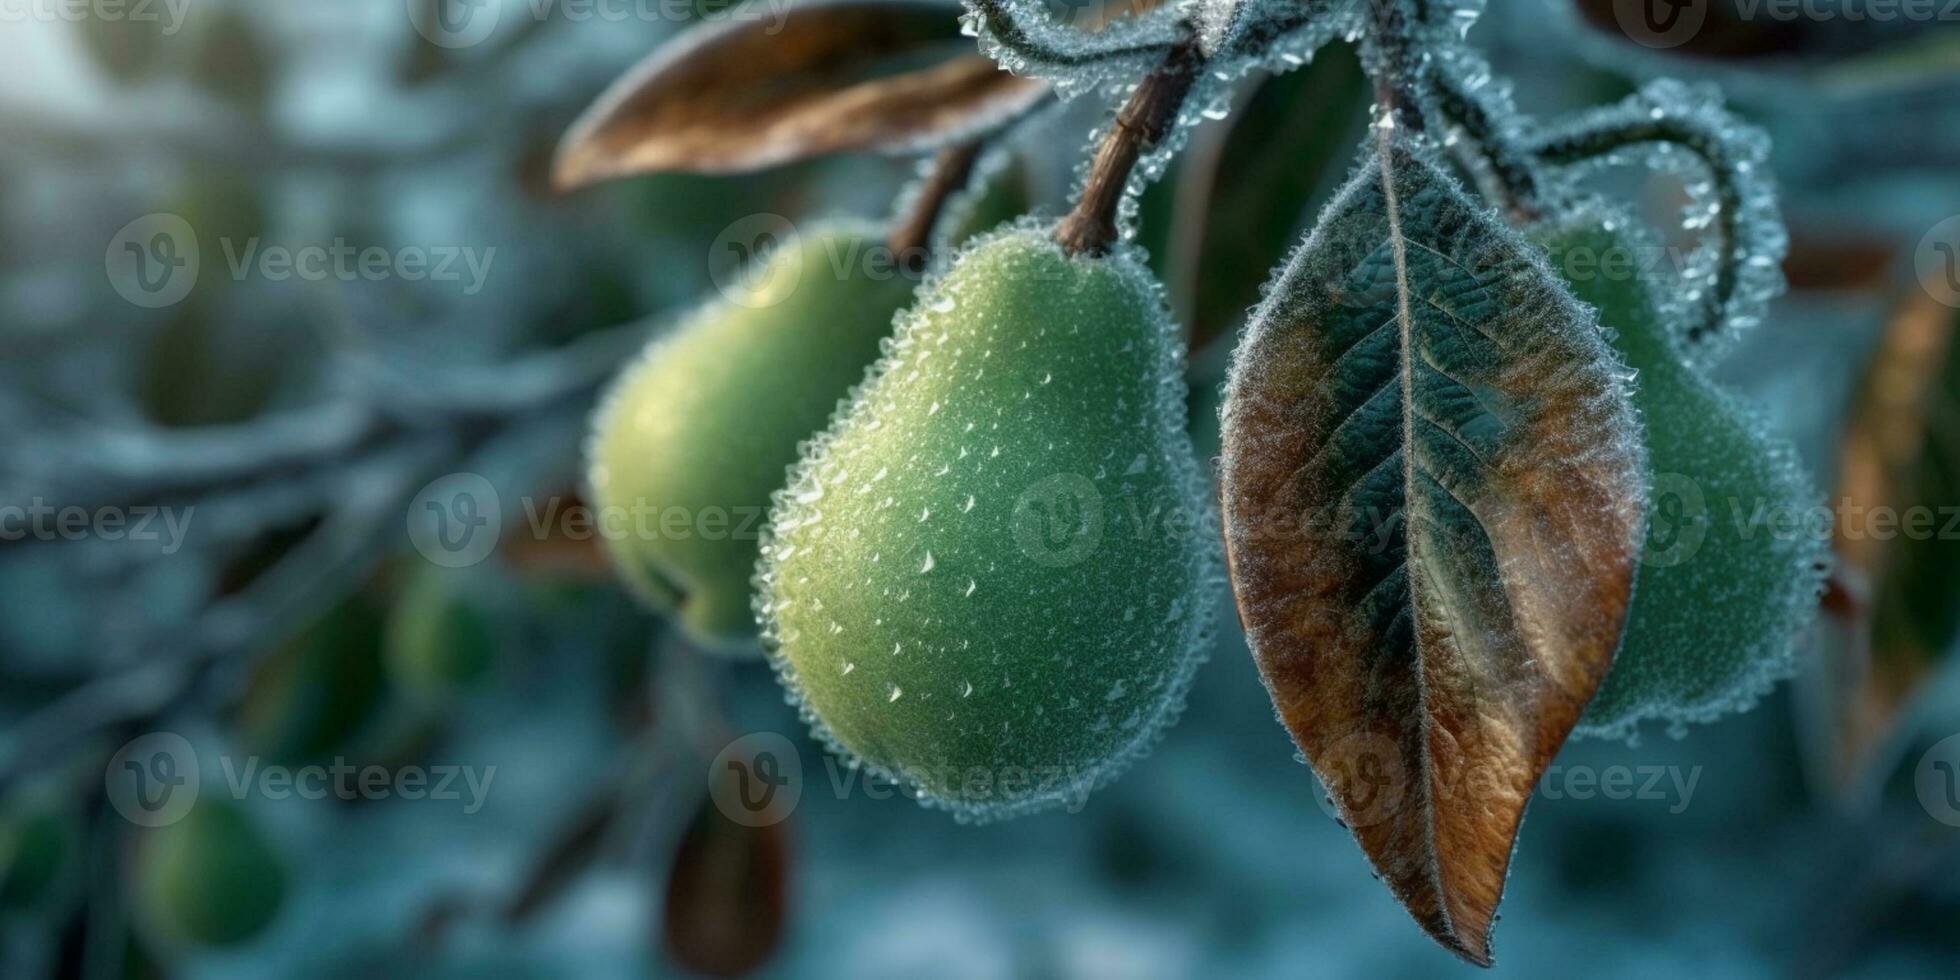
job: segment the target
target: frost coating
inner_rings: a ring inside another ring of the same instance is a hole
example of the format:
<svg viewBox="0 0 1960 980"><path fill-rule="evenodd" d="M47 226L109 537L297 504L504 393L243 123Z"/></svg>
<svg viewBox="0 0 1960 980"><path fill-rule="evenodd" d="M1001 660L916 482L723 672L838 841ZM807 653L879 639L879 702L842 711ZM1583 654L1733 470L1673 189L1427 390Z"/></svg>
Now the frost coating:
<svg viewBox="0 0 1960 980"><path fill-rule="evenodd" d="M967 10L961 20L963 32L978 39L981 51L1012 73L1049 80L1063 97L1071 97L1116 82L1137 78L1149 71L1180 37L1180 4L1167 3L1139 15L1111 22L1092 32L1058 21L1041 0L964 0Z"/></svg>
<svg viewBox="0 0 1960 980"><path fill-rule="evenodd" d="M1805 477L1791 445L1773 435L1757 412L1707 379L1680 353L1679 331L1669 328L1651 276L1608 276L1612 253L1653 247L1640 225L1611 210L1588 203L1561 217L1539 233L1578 298L1596 306L1616 348L1638 375L1633 401L1641 413L1652 483L1649 535L1621 650L1575 733L1595 737L1630 738L1648 718L1668 722L1671 733L1747 708L1794 669L1793 647L1816 608L1829 553L1815 529L1787 527L1791 515L1814 513L1822 498Z"/></svg>
<svg viewBox="0 0 1960 980"><path fill-rule="evenodd" d="M1257 68L1278 73L1306 65L1318 49L1338 37L1352 42L1360 36L1368 0L1205 0L1194 5L1194 21L1202 49L1212 61L1211 70L1221 81L1240 77Z"/></svg>
<svg viewBox="0 0 1960 980"><path fill-rule="evenodd" d="M967 821L985 821L1077 802L1140 756L1176 715L1208 638L1219 571L1207 489L1186 434L1181 332L1169 322L1159 288L1129 249L1101 259L1069 258L1031 221L981 239L903 315L884 356L825 433L809 444L775 502L756 577L756 609L767 649L790 696L826 745Z"/></svg>
<svg viewBox="0 0 1960 980"><path fill-rule="evenodd" d="M1768 165L1768 136L1726 111L1716 88L1659 79L1619 104L1590 111L1546 128L1536 141L1536 150L1550 162L1571 164L1568 174L1575 181L1608 167L1629 167L1685 175L1690 202L1682 215L1682 228L1704 233L1702 243L1677 262L1654 263L1678 273L1680 286L1660 291L1663 320L1680 328L1689 360L1704 368L1717 362L1742 332L1759 323L1769 303L1786 288L1780 266L1789 246ZM1668 254L1653 247L1651 259L1664 259Z"/></svg>
<svg viewBox="0 0 1960 980"><path fill-rule="evenodd" d="M1115 20L1091 32L1057 21L1040 0L965 0L968 11L962 22L966 33L979 39L981 50L1011 72L1050 81L1064 97L1129 84L1156 67L1170 47L1181 39L1187 22L1208 62L1208 72L1218 81L1232 81L1257 68L1279 73L1308 64L1316 50L1337 38L1358 40L1375 0L1172 0L1131 18ZM1438 1L1426 30L1435 28L1459 40L1482 9L1482 0Z"/></svg>

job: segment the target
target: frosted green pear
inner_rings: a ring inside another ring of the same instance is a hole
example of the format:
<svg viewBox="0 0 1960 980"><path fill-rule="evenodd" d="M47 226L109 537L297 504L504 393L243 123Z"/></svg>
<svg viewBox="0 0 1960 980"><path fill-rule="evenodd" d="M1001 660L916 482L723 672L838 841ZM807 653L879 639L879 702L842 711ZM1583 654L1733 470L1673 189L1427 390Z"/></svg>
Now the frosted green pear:
<svg viewBox="0 0 1960 980"><path fill-rule="evenodd" d="M1157 285L1134 257L1071 258L1038 231L1022 228L981 240L920 295L870 379L798 465L777 501L758 576L765 647L821 739L963 819L992 819L1056 805L1074 805L1143 751L1176 713L1209 629L1219 541L1186 428L1181 334L1169 323Z"/></svg>
<svg viewBox="0 0 1960 980"><path fill-rule="evenodd" d="M878 356L895 314L909 300L916 282L880 260L883 244L867 230L832 226L791 239L764 258L741 283L652 345L620 378L597 414L588 449L588 484L605 542L620 571L646 600L675 616L697 640L737 642L755 633L749 587L770 494L781 487L801 442L814 435Z"/></svg>
<svg viewBox="0 0 1960 980"><path fill-rule="evenodd" d="M1817 603L1825 557L1820 536L1793 519L1809 513L1821 499L1799 470L1792 447L1774 436L1747 406L1687 364L1653 292L1655 284L1637 261L1626 219L1582 212L1537 234L1576 296L1596 308L1626 366L1636 372L1634 402L1642 417L1649 460L1649 530L1624 638L1611 671L1581 719L1582 733L1610 736L1630 736L1641 719L1662 719L1677 727L1745 708L1791 669L1791 646Z"/></svg>
<svg viewBox="0 0 1960 980"><path fill-rule="evenodd" d="M10 804L0 815L0 910L19 910L43 905L60 889L65 879L78 873L82 847L76 817L52 799L33 799Z"/></svg>
<svg viewBox="0 0 1960 980"><path fill-rule="evenodd" d="M207 797L198 801L184 819L149 832L136 853L134 904L153 934L175 943L214 946L232 946L257 936L275 919L287 892L286 872L277 854L245 812L235 802Z"/></svg>
<svg viewBox="0 0 1960 980"><path fill-rule="evenodd" d="M384 658L389 677L398 690L423 703L439 703L480 685L495 664L498 644L494 626L470 594L472 583L466 570L426 565L418 567L389 612L385 635Z"/></svg>

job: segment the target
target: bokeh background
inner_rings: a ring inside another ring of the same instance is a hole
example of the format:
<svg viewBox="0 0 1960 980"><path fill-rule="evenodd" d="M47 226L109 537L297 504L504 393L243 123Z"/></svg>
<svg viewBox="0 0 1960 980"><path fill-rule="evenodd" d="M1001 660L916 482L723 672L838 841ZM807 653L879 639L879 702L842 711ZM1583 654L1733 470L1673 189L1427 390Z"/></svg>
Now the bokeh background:
<svg viewBox="0 0 1960 980"><path fill-rule="evenodd" d="M1473 972L1427 941L1377 882L1277 722L1222 596L1220 634L1182 720L1151 754L1080 810L973 828L860 781L810 741L765 665L699 650L629 599L586 536L536 526L545 508L577 506L580 442L595 393L624 358L716 288L718 235L752 215L885 217L919 165L913 158L847 154L735 177L650 174L561 195L550 188L551 153L570 121L631 64L726 8L704 4L503 3L496 30L471 45L443 47L416 30L422 0L0 5L0 504L84 509L91 523L0 542L0 977L633 977L724 973L872 977L1443 976ZM1527 819L1496 939L1499 975L1943 977L1960 972L1960 833L1917 776L1960 728L1960 694L1937 654L1892 674L1900 693L1860 730L1869 751L1848 767L1835 696L1865 623L1854 594L1800 641L1800 674L1747 713L1689 732L1570 744ZM1901 321L1953 323L1917 274L1940 222L1960 213L1960 42L1951 19L1773 18L1699 0L1707 24L1688 42L1661 50L1628 39L1612 2L1508 0L1472 32L1529 112L1551 114L1615 100L1662 74L1721 86L1735 109L1769 131L1792 242L1788 293L1722 369L1798 445L1820 488L1831 489L1873 351ZM1244 84L1235 116L1203 125L1187 155L1142 202L1140 235L1195 333L1192 411L1200 452L1214 454L1216 391L1239 317L1345 169L1367 111L1352 55L1336 47L1304 71ZM1058 213L1103 100L1086 96L1012 129L988 193L995 206ZM204 837L166 848L107 790L131 738L178 737L198 764ZM730 741L757 731L786 735L804 775L794 812L764 829L734 824L709 801L708 764ZM229 782L247 761L455 774L452 798L309 799ZM431 485L480 478L502 513L494 548L460 569L433 562L409 531ZM185 256L151 247L170 218L196 233L195 283L168 302L129 278L133 245L161 270ZM1693 179L1632 166L1604 178L1672 229ZM1960 566L1938 553L1915 566L1915 605L1938 636L1960 594ZM385 256L380 273L279 274L265 251L335 247ZM104 532L103 512L152 518L157 537ZM398 259L449 254L455 276L414 276ZM185 923L214 935L251 924L235 943L184 941Z"/></svg>

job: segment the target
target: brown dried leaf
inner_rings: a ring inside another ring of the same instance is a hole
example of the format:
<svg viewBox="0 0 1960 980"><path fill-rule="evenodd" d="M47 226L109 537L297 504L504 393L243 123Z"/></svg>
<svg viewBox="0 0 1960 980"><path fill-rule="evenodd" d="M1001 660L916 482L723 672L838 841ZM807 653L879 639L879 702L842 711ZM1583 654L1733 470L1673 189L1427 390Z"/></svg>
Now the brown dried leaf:
<svg viewBox="0 0 1960 980"><path fill-rule="evenodd" d="M750 823L738 823L724 814L714 799L737 799L738 789L706 799L680 842L668 880L661 927L665 946L671 956L690 970L712 976L739 976L755 970L773 954L782 939L786 923L786 901L789 855L786 832L776 809L751 816Z"/></svg>
<svg viewBox="0 0 1960 980"><path fill-rule="evenodd" d="M1928 293L1916 290L1891 318L1872 359L1842 442L1838 487L1843 504L1833 544L1843 565L1838 574L1862 600L1846 604L1850 637L1833 665L1832 687L1840 779L1848 789L1870 774L1875 752L1893 737L1901 716L1960 634L1960 619L1951 600L1951 583L1960 570L1960 541L1942 530L1948 509L1960 502L1960 345L1955 345L1956 311ZM1914 513L1928 521L1915 527Z"/></svg>
<svg viewBox="0 0 1960 980"><path fill-rule="evenodd" d="M1376 146L1269 292L1235 356L1223 421L1223 499L1231 576L1249 641L1277 709L1382 879L1432 937L1473 964L1489 965L1490 934L1525 807L1536 784L1606 674L1624 629L1644 523L1643 454L1630 398L1596 326L1526 243L1468 196L1423 152L1380 130Z"/></svg>
<svg viewBox="0 0 1960 980"><path fill-rule="evenodd" d="M1005 122L1032 107L1049 91L1044 82L1007 74L960 34L957 7L929 0L848 0L789 9L780 20L739 21L700 30L652 55L615 84L574 125L561 143L555 169L556 186L567 190L602 179L649 172L741 173L831 153L922 149Z"/></svg>

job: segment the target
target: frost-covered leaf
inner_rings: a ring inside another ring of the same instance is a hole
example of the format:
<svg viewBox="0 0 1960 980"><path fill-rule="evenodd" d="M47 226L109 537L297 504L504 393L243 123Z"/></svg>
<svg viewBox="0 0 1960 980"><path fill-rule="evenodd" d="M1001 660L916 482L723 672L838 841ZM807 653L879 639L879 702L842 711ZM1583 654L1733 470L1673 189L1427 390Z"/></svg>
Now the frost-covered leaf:
<svg viewBox="0 0 1960 980"><path fill-rule="evenodd" d="M1960 634L1960 603L1954 602L1953 583L1960 578L1960 538L1948 525L1960 501L1960 344L1955 344L1956 312L1928 294L1915 294L1891 319L1869 366L1843 440L1838 492L1844 503L1834 543L1838 556L1870 593L1853 624L1852 648L1834 679L1838 756L1845 777L1855 780L1893 731L1914 696L1932 677Z"/></svg>
<svg viewBox="0 0 1960 980"><path fill-rule="evenodd" d="M1626 618L1642 529L1642 453L1625 383L1589 314L1553 278L1539 254L1478 205L1419 147L1381 128L1367 157L1273 287L1236 355L1224 415L1223 499L1232 579L1252 649L1280 715L1383 879L1432 937L1471 962L1490 962L1489 935L1521 819L1533 787L1608 670Z"/></svg>
<svg viewBox="0 0 1960 980"><path fill-rule="evenodd" d="M890 152L922 149L997 125L1028 110L1048 92L1043 83L1002 72L961 37L956 7L930 0L843 0L788 9L781 20L737 20L697 31L653 54L609 89L566 134L555 165L555 183L568 189L605 178L657 171L745 172L830 153L873 150Z"/></svg>
<svg viewBox="0 0 1960 980"><path fill-rule="evenodd" d="M1683 324L1686 354L1703 367L1719 359L1742 333L1760 322L1769 302L1786 287L1780 265L1789 245L1768 164L1769 142L1764 133L1725 110L1718 90L1660 79L1620 103L1588 112L1543 129L1532 142L1531 152L1549 164L1572 166L1572 176L1581 178L1596 168L1618 166L1685 175L1691 200L1681 222L1685 230L1710 232L1705 243L1678 261L1679 287L1663 291L1669 302L1668 320Z"/></svg>

